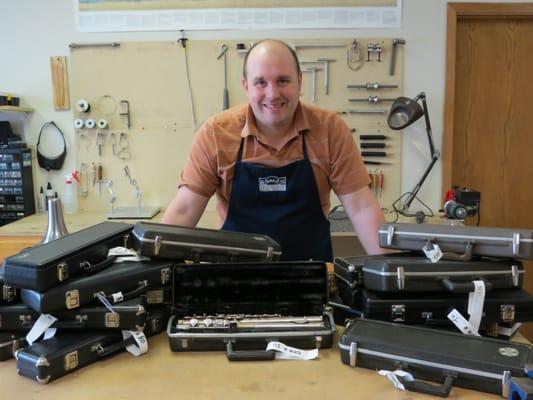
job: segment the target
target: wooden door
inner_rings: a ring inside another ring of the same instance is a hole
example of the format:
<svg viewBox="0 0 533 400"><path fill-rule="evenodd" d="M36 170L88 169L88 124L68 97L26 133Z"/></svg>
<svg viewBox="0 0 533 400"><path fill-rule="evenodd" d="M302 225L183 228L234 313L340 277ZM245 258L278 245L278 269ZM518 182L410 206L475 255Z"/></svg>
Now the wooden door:
<svg viewBox="0 0 533 400"><path fill-rule="evenodd" d="M444 184L465 186L481 191L480 226L508 227L533 229L533 212L529 209L533 202L533 78L533 16L529 15L467 15L456 17L454 71L453 104L450 106L447 89L447 107L453 107L453 121L447 120L447 130L445 137L448 164L445 170ZM526 289L533 294L533 263L529 261L526 265ZM527 324L520 330L528 339L533 340L533 324Z"/></svg>

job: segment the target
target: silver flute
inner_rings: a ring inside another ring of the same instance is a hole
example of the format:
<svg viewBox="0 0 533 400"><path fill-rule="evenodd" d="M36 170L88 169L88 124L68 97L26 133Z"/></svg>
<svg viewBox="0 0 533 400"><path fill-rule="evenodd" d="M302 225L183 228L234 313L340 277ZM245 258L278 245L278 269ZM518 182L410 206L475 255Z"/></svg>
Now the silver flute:
<svg viewBox="0 0 533 400"><path fill-rule="evenodd" d="M259 328L293 328L301 326L308 328L323 328L325 325L322 316L284 316L276 314L253 315L243 314L225 314L221 315L206 316L208 315L186 317L177 321L176 328L188 330L191 329L205 329L244 328L248 329Z"/></svg>

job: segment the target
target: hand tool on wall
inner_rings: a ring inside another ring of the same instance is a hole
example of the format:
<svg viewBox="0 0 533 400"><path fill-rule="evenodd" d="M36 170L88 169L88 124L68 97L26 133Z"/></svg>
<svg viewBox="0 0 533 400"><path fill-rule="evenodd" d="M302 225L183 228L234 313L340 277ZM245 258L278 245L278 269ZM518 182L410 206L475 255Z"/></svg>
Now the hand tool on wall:
<svg viewBox="0 0 533 400"><path fill-rule="evenodd" d="M116 42L112 42L108 43L73 43L69 44L69 48L74 49L88 48L101 47L109 47L116 48L120 47L120 43Z"/></svg>
<svg viewBox="0 0 533 400"><path fill-rule="evenodd" d="M370 96L367 98L353 98L348 100L351 102L367 102L370 104L376 104L382 102L392 102L396 100L395 98L381 98L378 96Z"/></svg>
<svg viewBox="0 0 533 400"><path fill-rule="evenodd" d="M307 48L344 48L347 46L343 43L304 43L300 44L294 43L290 45L296 52L298 49Z"/></svg>
<svg viewBox="0 0 533 400"><path fill-rule="evenodd" d="M116 133L112 132L109 137L109 143L112 149L112 155L115 156L116 156L117 152L117 142Z"/></svg>
<svg viewBox="0 0 533 400"><path fill-rule="evenodd" d="M327 58L318 58L317 61L322 62L323 62L324 74L324 84L325 94L329 96L329 66L330 62L335 62L336 60L337 59Z"/></svg>
<svg viewBox="0 0 533 400"><path fill-rule="evenodd" d="M405 45L406 43L405 39L396 38L392 40L391 60L389 75L393 76L395 72L395 67L397 48L400 45Z"/></svg>
<svg viewBox="0 0 533 400"><path fill-rule="evenodd" d="M80 171L79 169L80 176L81 196L83 197L87 197L88 193L89 176L88 171L88 167L86 163L81 163L80 166Z"/></svg>
<svg viewBox="0 0 533 400"><path fill-rule="evenodd" d="M185 31L181 30L181 37L176 41L182 46L184 55L185 67L187 85L188 87L189 99L191 110L192 118L193 130L196 131L196 113L193 98L191 83L190 79L188 59L187 44L188 39L184 36L184 32Z"/></svg>
<svg viewBox="0 0 533 400"><path fill-rule="evenodd" d="M98 180L97 182L101 188L101 184L105 184L109 192L110 196L109 200L110 210L110 214L113 214L114 208L114 204L116 200L116 197L112 189L113 183L114 182L110 179L106 179L108 180Z"/></svg>
<svg viewBox="0 0 533 400"><path fill-rule="evenodd" d="M130 106L129 101L125 100L120 100L119 104L120 104L121 111L119 113L120 116L125 118L127 128L130 129L131 127L131 123Z"/></svg>
<svg viewBox="0 0 533 400"><path fill-rule="evenodd" d="M224 65L224 79L223 100L223 110L225 110L229 108L229 96L227 84L227 55L228 47L226 44L222 44L220 53L217 57L217 61L218 60L222 57L223 57Z"/></svg>
<svg viewBox="0 0 533 400"><path fill-rule="evenodd" d="M381 55L383 51L383 47L381 43L368 43L367 46L367 62L371 62L371 54L377 54L377 58L376 61L381 62Z"/></svg>
<svg viewBox="0 0 533 400"><path fill-rule="evenodd" d="M123 132L121 132L119 137L118 146L117 157L123 160L130 160L131 158L131 154L129 142L127 134Z"/></svg>
<svg viewBox="0 0 533 400"><path fill-rule="evenodd" d="M305 73L310 72L312 75L312 102L316 104L316 75L317 71L323 70L321 68L309 67L306 68L301 70L302 73Z"/></svg>
<svg viewBox="0 0 533 400"><path fill-rule="evenodd" d="M392 163L380 161L368 160L364 159L363 162L366 165L392 165Z"/></svg>
<svg viewBox="0 0 533 400"><path fill-rule="evenodd" d="M363 55L361 47L356 39L354 38L349 47L347 51L347 65L351 70L356 71L360 69L363 64Z"/></svg>
<svg viewBox="0 0 533 400"><path fill-rule="evenodd" d="M102 150L104 143L104 136L102 132L98 132L96 138L96 145L98 149L98 156L101 157L102 157Z"/></svg>
<svg viewBox="0 0 533 400"><path fill-rule="evenodd" d="M361 84L347 85L347 88L352 89L350 88L361 89L373 90L384 89L391 89L398 88L398 85L393 85L381 84L377 82L368 82L365 84Z"/></svg>
<svg viewBox="0 0 533 400"><path fill-rule="evenodd" d="M362 157L387 157L387 153L386 152L374 151L362 151L361 154Z"/></svg>
<svg viewBox="0 0 533 400"><path fill-rule="evenodd" d="M367 140L386 140L388 137L386 135L374 134L361 134L360 136L360 140L364 141Z"/></svg>
<svg viewBox="0 0 533 400"><path fill-rule="evenodd" d="M349 109L351 110L341 111L337 113L341 115L352 114L386 114L387 112L386 110L382 109Z"/></svg>
<svg viewBox="0 0 533 400"><path fill-rule="evenodd" d="M386 147L385 143L375 142L362 142L359 147L362 149L374 149L378 148L379 149L383 149Z"/></svg>

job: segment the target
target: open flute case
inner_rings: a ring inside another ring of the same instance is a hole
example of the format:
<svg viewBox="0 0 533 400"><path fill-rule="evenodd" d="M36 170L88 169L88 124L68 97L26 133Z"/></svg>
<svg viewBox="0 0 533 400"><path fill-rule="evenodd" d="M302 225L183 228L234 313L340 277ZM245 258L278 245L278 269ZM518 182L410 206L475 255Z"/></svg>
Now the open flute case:
<svg viewBox="0 0 533 400"><path fill-rule="evenodd" d="M303 262L251 263L193 264L180 264L175 266L173 272L173 314L168 324L167 330L171 351L192 351L225 350L230 361L271 360L275 358L275 352L265 350L269 342L276 341L303 349L324 348L331 347L335 326L331 309L327 307L328 289L327 268L325 262Z"/></svg>

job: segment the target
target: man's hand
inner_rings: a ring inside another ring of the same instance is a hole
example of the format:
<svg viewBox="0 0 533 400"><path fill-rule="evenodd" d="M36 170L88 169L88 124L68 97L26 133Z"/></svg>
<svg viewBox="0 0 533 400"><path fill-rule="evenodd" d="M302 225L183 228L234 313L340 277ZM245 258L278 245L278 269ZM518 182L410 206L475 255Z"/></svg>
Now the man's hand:
<svg viewBox="0 0 533 400"><path fill-rule="evenodd" d="M200 195L190 190L185 186L179 187L179 189L177 194L168 206L161 220L162 223L185 226L188 227L195 227L203 213L208 202L209 198Z"/></svg>
<svg viewBox="0 0 533 400"><path fill-rule="evenodd" d="M380 225L385 222L384 217L379 204L367 186L355 192L338 196L351 223L361 243L368 254L380 254L388 251L380 247L379 242L378 232Z"/></svg>

